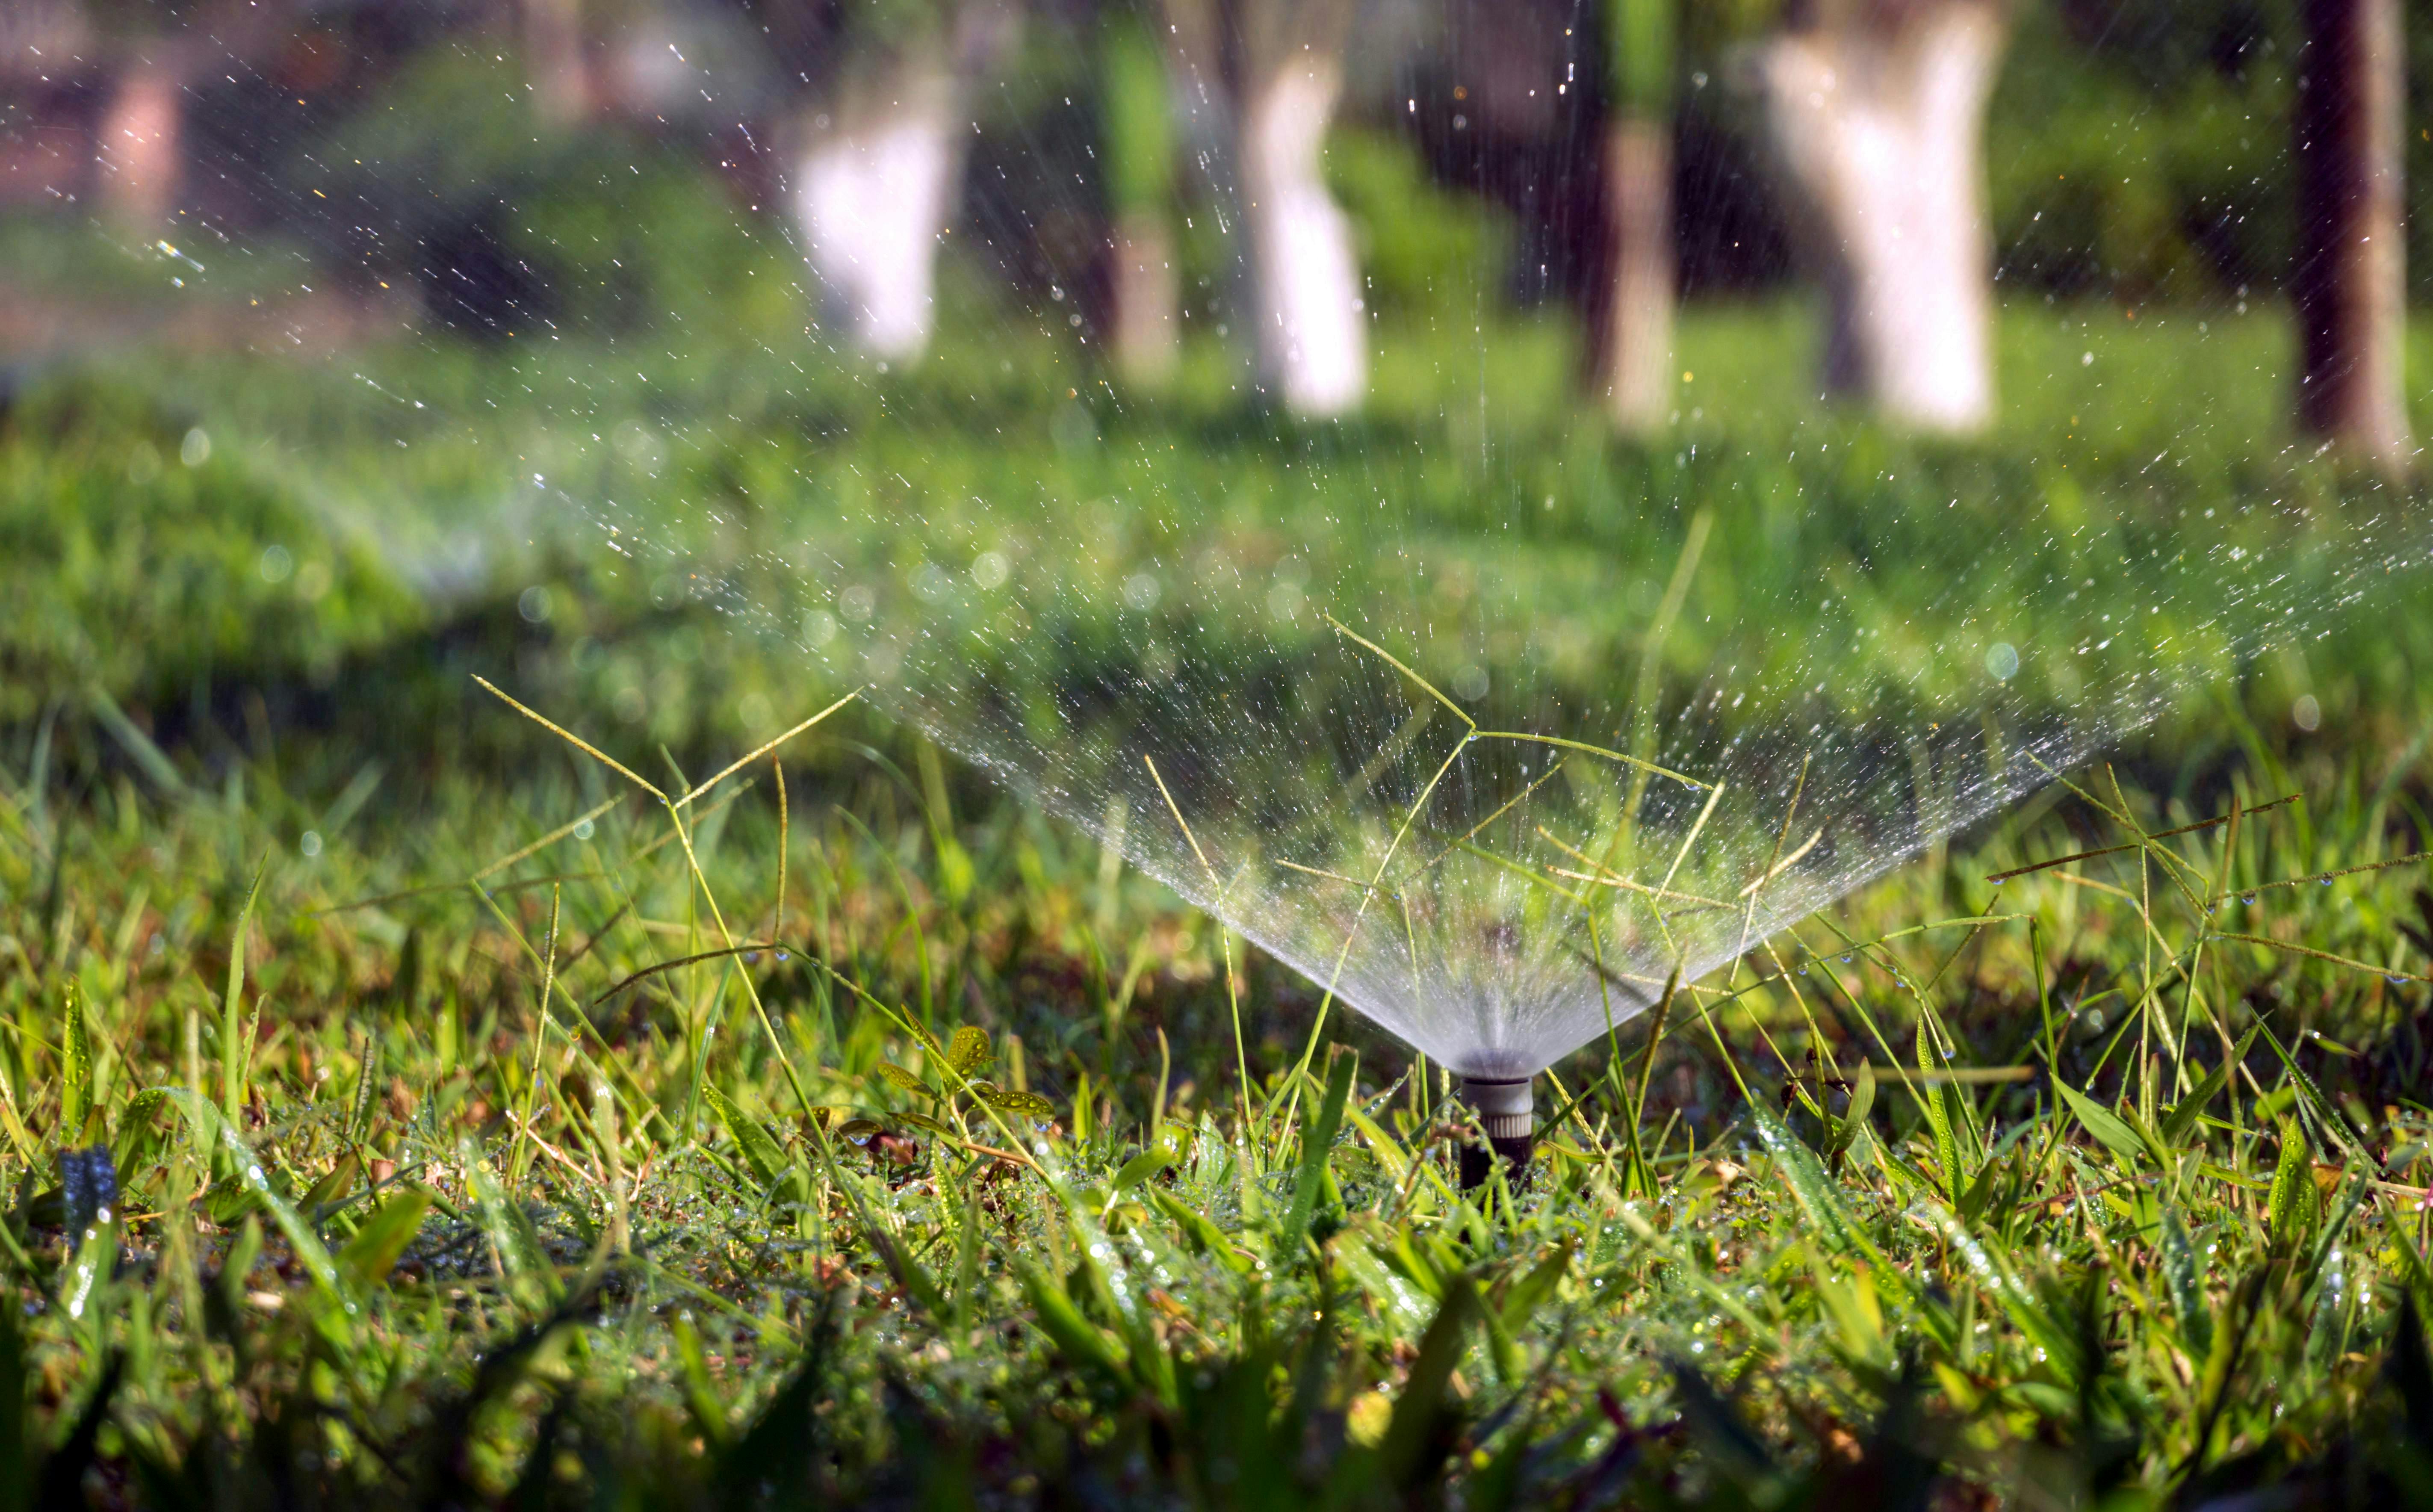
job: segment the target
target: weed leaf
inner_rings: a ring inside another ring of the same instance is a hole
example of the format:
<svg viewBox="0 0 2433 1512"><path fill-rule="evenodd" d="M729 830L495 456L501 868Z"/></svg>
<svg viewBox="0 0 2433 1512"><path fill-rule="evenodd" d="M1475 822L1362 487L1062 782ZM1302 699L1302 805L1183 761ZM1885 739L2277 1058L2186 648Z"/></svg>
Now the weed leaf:
<svg viewBox="0 0 2433 1512"><path fill-rule="evenodd" d="M262 1164L235 1130L209 1101L184 1087L153 1088L179 1107L188 1118L196 1145L203 1149L223 1148L232 1157L235 1169L231 1181L251 1197L253 1204L267 1212L289 1244L297 1259L315 1282L334 1295L342 1295L342 1281L334 1262L316 1233L271 1184Z"/></svg>
<svg viewBox="0 0 2433 1512"><path fill-rule="evenodd" d="M779 1143L756 1120L752 1118L713 1084L705 1079L702 1091L717 1117L735 1142L765 1192L791 1168Z"/></svg>
<svg viewBox="0 0 2433 1512"><path fill-rule="evenodd" d="M945 1054L946 1064L958 1075L966 1077L993 1060L990 1039L986 1031L975 1026L966 1025L956 1029L948 1044Z"/></svg>
<svg viewBox="0 0 2433 1512"><path fill-rule="evenodd" d="M1953 1254L2028 1337L2045 1350L2048 1360L2069 1381L2074 1383L2084 1364L2076 1333L2054 1317L1999 1257L1948 1210L1938 1209L1931 1200L1914 1212L1943 1239Z"/></svg>
<svg viewBox="0 0 2433 1512"><path fill-rule="evenodd" d="M432 1195L418 1188L408 1188L390 1197L342 1248L336 1258L339 1269L348 1281L360 1288L370 1288L383 1283L404 1249L417 1232L432 1205Z"/></svg>
<svg viewBox="0 0 2433 1512"><path fill-rule="evenodd" d="M1397 1399L1379 1453L1386 1484L1398 1487L1412 1483L1428 1470L1421 1457L1432 1442L1442 1437L1438 1429L1447 1387L1465 1346L1465 1335L1479 1307L1475 1289L1466 1278L1455 1282L1421 1343L1403 1391Z"/></svg>
<svg viewBox="0 0 2433 1512"><path fill-rule="evenodd" d="M1171 1221L1176 1222L1197 1246L1238 1274L1248 1274L1253 1263L1238 1250L1220 1228L1203 1213L1172 1194L1152 1186L1147 1194L1150 1202Z"/></svg>
<svg viewBox="0 0 2433 1512"><path fill-rule="evenodd" d="M980 1101L1000 1112L1012 1113L1036 1120L1052 1118L1056 1111L1054 1104L1035 1093L1004 1088L986 1081L974 1081L971 1090Z"/></svg>
<svg viewBox="0 0 2433 1512"><path fill-rule="evenodd" d="M2280 1123L2281 1148L2267 1199L2268 1232L2274 1246L2285 1252L2303 1240L2320 1216L2321 1196L2314 1180L2312 1154L2302 1129L2296 1120L2285 1118Z"/></svg>
<svg viewBox="0 0 2433 1512"><path fill-rule="evenodd" d="M2055 1079L2055 1090L2085 1130L2121 1161L2125 1167L2133 1171L2155 1157L2150 1146L2127 1120Z"/></svg>
<svg viewBox="0 0 2433 1512"><path fill-rule="evenodd" d="M1840 1192L1814 1152L1795 1136L1762 1098L1751 1100L1748 1112L1761 1144L1771 1156L1818 1236L1836 1251L1850 1249L1856 1223L1842 1201Z"/></svg>
<svg viewBox="0 0 2433 1512"><path fill-rule="evenodd" d="M1113 1190L1120 1192L1138 1184L1172 1164L1172 1152L1159 1144L1151 1147L1130 1158L1116 1172L1113 1181Z"/></svg>

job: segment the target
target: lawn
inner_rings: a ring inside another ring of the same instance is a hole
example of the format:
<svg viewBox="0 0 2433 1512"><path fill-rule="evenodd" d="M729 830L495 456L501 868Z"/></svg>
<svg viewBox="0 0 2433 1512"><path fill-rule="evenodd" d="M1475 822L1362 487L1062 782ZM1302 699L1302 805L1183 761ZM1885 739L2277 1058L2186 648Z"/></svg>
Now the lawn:
<svg viewBox="0 0 2433 1512"><path fill-rule="evenodd" d="M2433 900L2424 890L2421 591L2403 574L2345 608L2363 515L2400 566L2414 508L2293 447L2280 421L2286 337L2269 312L2024 305L2004 316L2004 432L1966 448L1900 440L1813 401L1797 309L1711 310L1684 326L1682 425L1661 447L1614 445L1570 411L1564 334L1545 322L1390 331L1370 416L1299 430L1246 411L1209 353L1167 397L1118 400L1062 341L990 321L914 374L820 369L774 338L613 372L597 350L398 346L327 365L151 354L58 373L18 399L0 452L0 558L19 604L0 647L0 1159L18 1190L0 1260L23 1296L0 1351L26 1403L0 1460L12 1489L172 1504L2195 1504L2269 1484L2390 1503L2433 1477L2424 1080ZM1812 679L1840 708L1982 703L1983 616L2021 646L2073 643L2124 606L2156 622L2063 680L2030 655L2022 710L2101 705L2118 758L1948 839L1555 1066L1529 1181L1465 1195L1452 1179L1465 1124L1440 1072L1339 1013L1312 1040L1319 994L1082 831L980 780L877 694L759 750L863 681L872 647L922 608L921 569L998 553L1035 624L1001 674L1058 687L1171 654L1292 662L1323 632L1272 607L1279 569L1389 625L1429 676L1485 671L1490 704L1622 711L1644 654L1669 719L1725 668L1757 697L1677 736L1691 750L1777 717ZM611 500L717 572L715 592L611 558L577 505ZM2274 597L2174 589L2164 565L2226 543L2277 552ZM1702 506L1712 530L1676 630L1647 654L1658 600ZM2106 691L2185 642L2202 648L2126 715ZM1425 634L1434 583L1468 566L1463 628ZM597 745L587 752L479 687L476 675Z"/></svg>

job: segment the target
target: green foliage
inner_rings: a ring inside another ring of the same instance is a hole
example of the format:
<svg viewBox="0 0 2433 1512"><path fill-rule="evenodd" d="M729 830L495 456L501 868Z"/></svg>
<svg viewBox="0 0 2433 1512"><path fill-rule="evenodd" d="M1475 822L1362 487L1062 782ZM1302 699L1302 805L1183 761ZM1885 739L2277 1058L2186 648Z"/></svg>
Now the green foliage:
<svg viewBox="0 0 2433 1512"><path fill-rule="evenodd" d="M289 172L297 186L355 208L355 235L366 237L359 267L406 285L434 276L440 246L468 235L488 239L527 276L524 333L584 328L615 335L695 322L729 322L753 330L802 326L806 309L799 267L756 216L672 144L611 129L536 133L520 59L483 44L431 47L383 84L382 94L302 150Z"/></svg>
<svg viewBox="0 0 2433 1512"><path fill-rule="evenodd" d="M1476 312L1381 321L1375 404L1336 448L1272 432L1198 365L1170 402L1109 411L1088 445L1057 439L1085 371L1077 352L999 331L962 347L963 322L920 378L875 385L750 325L723 321L682 355L632 373L571 336L489 355L446 341L364 351L357 366L380 391L458 395L360 446L364 396L264 362L161 356L143 369L64 374L26 394L0 448L0 535L17 542L28 612L0 626L0 716L20 721L104 690L140 736L254 690L313 705L390 755L502 761L506 735L457 717L471 671L567 701L653 744L689 752L774 735L773 709L797 706L809 638L835 633L793 563L814 533L842 578L907 596L918 565L999 553L1042 598L1029 646L1056 654L1023 676L1122 680L1180 647L1221 660L1288 653L1316 620L1198 611L1180 593L1127 622L1122 584L1213 553L1255 583L1289 538L1344 612L1406 606L1414 571L1451 594L1527 603L1531 634L1432 637L1416 666L1442 687L1474 660L1498 687L1610 700L1637 657L1664 583L1617 565L1678 557L1686 497L1712 502L1715 526L1685 615L1656 658L1659 703L1677 708L1722 657L1759 687L1810 688L1865 716L1979 698L1982 669L1933 648L2037 634L2105 643L2013 684L2027 707L2061 707L2169 656L2191 669L2217 655L2171 566L2190 545L2289 549L2292 512L2322 520L2375 497L2366 483L2285 445L2287 332L2277 312L2207 319L2041 309L2013 309L2000 330L2004 429L1980 447L1928 445L1814 407L1806 313L1788 307L1693 312L1678 334L1691 407L1675 444L1625 448L1572 411L1568 334L1553 323L1505 326L1479 345ZM556 491L636 508L714 503L732 523L735 586L771 613L739 623L671 573L621 573ZM2411 681L2420 616L2349 622L2254 670L2262 698L2316 694L2331 730L2376 739L2343 712L2383 708ZM2115 638L2097 602L2029 603L2030 588L2100 569L2158 612ZM1345 501L1385 499L1410 556L1387 563L1340 526ZM502 455L528 456L552 491L514 494L532 540L500 525ZM2018 526L2021 509L2050 526L1956 576L1953 543ZM494 411L470 399L489 361L512 363L533 398ZM1716 628L1793 603L1811 622L1727 647ZM221 440L199 469L173 460L195 417ZM1812 645L1863 642L1880 653L1806 666ZM2290 569L2309 584L2339 564L2298 551ZM163 468L148 490L125 482L147 451ZM570 402L595 417L579 436L559 421ZM516 605L537 587L549 618L535 624ZM257 450L235 435L289 436L293 449ZM1071 552L1077 521L1099 550Z"/></svg>
<svg viewBox="0 0 2433 1512"><path fill-rule="evenodd" d="M1444 328L1469 329L1499 279L1513 239L1508 217L1478 199L1434 185L1415 153L1403 141L1372 128L1338 126L1326 139L1325 166L1328 184L1353 223L1367 306L1372 311Z"/></svg>
<svg viewBox="0 0 2433 1512"><path fill-rule="evenodd" d="M1676 88L1676 0L1606 0L1600 19L1608 40L1608 90L1620 110L1630 115L1659 119L1669 113Z"/></svg>
<svg viewBox="0 0 2433 1512"><path fill-rule="evenodd" d="M1109 6L1099 24L1099 132L1108 201L1114 212L1167 216L1172 212L1175 144L1165 61L1156 40L1140 15L1125 5Z"/></svg>
<svg viewBox="0 0 2433 1512"><path fill-rule="evenodd" d="M326 688L348 655L425 629L430 611L383 567L367 542L332 528L237 454L226 432L218 439L125 385L79 378L50 385L22 399L0 426L0 556L12 600L0 638L0 722L21 725L57 700L83 701L90 688L136 705L165 703L190 695L197 681L230 672Z"/></svg>

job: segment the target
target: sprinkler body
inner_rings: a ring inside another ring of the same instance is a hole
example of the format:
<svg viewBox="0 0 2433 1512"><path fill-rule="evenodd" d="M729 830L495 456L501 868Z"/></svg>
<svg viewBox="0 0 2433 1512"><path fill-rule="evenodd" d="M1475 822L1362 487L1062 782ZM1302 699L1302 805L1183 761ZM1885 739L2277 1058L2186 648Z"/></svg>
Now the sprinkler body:
<svg viewBox="0 0 2433 1512"><path fill-rule="evenodd" d="M1533 1079L1494 1079L1463 1078L1461 1088L1462 1097L1476 1112L1489 1142L1487 1149L1467 1144L1460 1150L1459 1183L1462 1190L1471 1191L1486 1185L1496 1164L1506 1167L1507 1182L1516 1187L1530 1163L1534 1146Z"/></svg>

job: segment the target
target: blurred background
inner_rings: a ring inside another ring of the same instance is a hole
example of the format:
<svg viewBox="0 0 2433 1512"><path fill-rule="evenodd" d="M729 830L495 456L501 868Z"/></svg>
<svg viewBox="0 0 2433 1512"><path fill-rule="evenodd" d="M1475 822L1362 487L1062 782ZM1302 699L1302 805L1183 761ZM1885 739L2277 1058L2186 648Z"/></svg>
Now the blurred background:
<svg viewBox="0 0 2433 1512"><path fill-rule="evenodd" d="M1899 678L1915 705L1966 699L2011 647L2072 641L2102 608L2074 592L2080 558L2165 559L2240 507L2313 518L2411 509L2433 354L2407 316L2431 288L2433 33L2389 0L1182 0L1157 7L1061 0L14 0L0 16L0 726L97 762L233 762L279 731L321 740L334 791L372 751L397 771L495 771L518 740L471 713L469 671L644 745L729 751L889 667L813 654L944 582L1053 569L1066 588L1029 653L1102 680L1112 660L1153 668L1215 622L1116 633L1219 558L1275 626L1394 555L1470 628L1410 653L1443 687L1679 708L1773 658L1821 687ZM2237 646L2150 756L2167 788L2242 739L2402 750L2418 716L2410 620L2327 612L2259 657ZM621 570L593 536L603 502L647 519L664 501L744 521L722 569L823 580L817 594L706 594L682 570ZM2097 659L2021 673L2016 690L2066 703L2105 677ZM2021 627L1946 659L1934 648L2007 598Z"/></svg>

